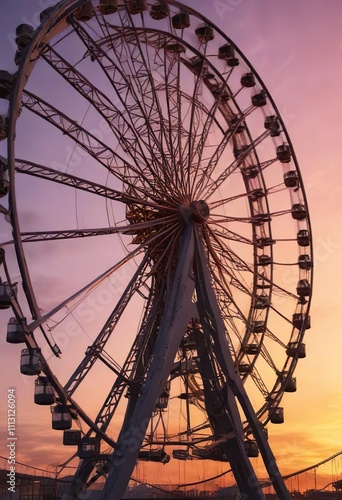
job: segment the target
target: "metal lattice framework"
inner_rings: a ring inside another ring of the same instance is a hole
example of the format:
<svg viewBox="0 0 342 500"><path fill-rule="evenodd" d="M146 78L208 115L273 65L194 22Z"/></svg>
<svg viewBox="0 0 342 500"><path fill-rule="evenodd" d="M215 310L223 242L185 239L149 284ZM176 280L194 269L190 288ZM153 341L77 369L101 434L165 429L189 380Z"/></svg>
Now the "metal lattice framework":
<svg viewBox="0 0 342 500"><path fill-rule="evenodd" d="M2 241L4 282L0 283L2 308L12 306L15 316L11 328L26 344L26 370L37 375L47 405L54 398L53 415L59 415L59 429L81 429L80 465L66 498L78 498L84 488L101 477L107 477L104 498L121 499L137 460L169 462L168 448L175 459L207 459L229 461L242 494L249 498L264 498L249 459L256 442L279 497L288 498L263 428L269 423L283 423L283 393L296 391L295 369L299 359L305 357L304 333L310 326L309 308L312 290L312 251L311 230L303 183L292 144L271 95L245 56L223 31L193 9L176 1L112 0L65 0L41 13L41 25L35 30L24 24L17 28L17 74L0 74L1 97L9 99L9 114L0 121L0 137L7 141L7 158L1 158L1 194L8 197L8 237ZM176 403L184 405L184 429L180 432L166 426L166 414L172 415ZM23 284L18 288L13 278L18 269ZM64 350L55 340L67 337ZM179 393L174 381L181 382L184 391ZM61 333L69 320L68 336Z"/></svg>

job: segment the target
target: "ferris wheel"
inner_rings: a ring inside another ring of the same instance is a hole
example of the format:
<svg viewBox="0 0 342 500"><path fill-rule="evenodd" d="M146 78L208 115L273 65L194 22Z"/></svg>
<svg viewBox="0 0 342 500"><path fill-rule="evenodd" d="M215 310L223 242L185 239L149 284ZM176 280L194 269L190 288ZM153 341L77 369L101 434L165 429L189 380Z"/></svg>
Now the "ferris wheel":
<svg viewBox="0 0 342 500"><path fill-rule="evenodd" d="M104 498L121 499L138 460L165 463L175 460L216 460L229 462L241 493L252 499L264 498L250 459L260 452L279 498L289 498L267 440L267 428L284 422L283 394L296 391L295 367L306 356L304 334L310 327L309 311L312 289L312 237L304 187L292 144L272 97L249 61L229 37L200 13L176 1L116 0L64 0L40 13L40 27L17 26L16 74L0 71L0 97L9 101L8 115L0 117L0 138L7 142L7 158L1 157L0 192L7 205L8 234L1 243L2 280L0 286L0 308L12 307L14 315L8 323L7 342L22 344L20 371L35 376L34 402L51 407L53 429L62 431L61 446L74 446L80 462L67 498L78 498L84 489L98 479L105 478ZM177 408L182 405L182 426L175 426Z"/></svg>

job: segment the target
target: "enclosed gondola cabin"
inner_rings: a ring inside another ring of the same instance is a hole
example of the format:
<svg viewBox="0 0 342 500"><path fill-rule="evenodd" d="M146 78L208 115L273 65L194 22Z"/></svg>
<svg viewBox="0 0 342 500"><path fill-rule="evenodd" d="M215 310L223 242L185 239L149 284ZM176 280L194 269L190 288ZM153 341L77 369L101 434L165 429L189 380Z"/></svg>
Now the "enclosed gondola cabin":
<svg viewBox="0 0 342 500"><path fill-rule="evenodd" d="M297 391L297 386L296 377L289 377L287 381L284 380L287 378L287 373L285 372L283 373L284 381L284 392L292 393Z"/></svg>
<svg viewBox="0 0 342 500"><path fill-rule="evenodd" d="M226 60L228 66L233 67L239 65L239 60L235 55L235 51L233 46L229 44L226 44L220 47L219 46L218 54L218 58L221 59Z"/></svg>
<svg viewBox="0 0 342 500"><path fill-rule="evenodd" d="M128 0L128 9L131 15L132 14L133 15L140 14L147 9L147 0Z"/></svg>
<svg viewBox="0 0 342 500"><path fill-rule="evenodd" d="M54 390L52 386L47 377L41 376L36 379L35 384L34 400L35 404L42 405L49 405L49 406L54 404L56 400Z"/></svg>
<svg viewBox="0 0 342 500"><path fill-rule="evenodd" d="M244 445L247 456L251 458L255 458L259 456L259 449L256 441L254 440L248 439L244 441Z"/></svg>
<svg viewBox="0 0 342 500"><path fill-rule="evenodd" d="M109 15L116 12L118 8L117 5L117 0L100 0L98 8L102 15Z"/></svg>
<svg viewBox="0 0 342 500"><path fill-rule="evenodd" d="M14 317L10 317L7 327L7 332L6 341L9 343L13 344L17 344L24 343L25 341L25 334L23 324Z"/></svg>
<svg viewBox="0 0 342 500"><path fill-rule="evenodd" d="M188 12L184 11L180 11L180 12L172 17L172 22L173 28L182 30L183 29L190 27L190 17Z"/></svg>
<svg viewBox="0 0 342 500"><path fill-rule="evenodd" d="M305 255L300 255L298 258L298 265L300 269L305 270L310 270L312 267L312 261L310 255L304 254Z"/></svg>
<svg viewBox="0 0 342 500"><path fill-rule="evenodd" d="M264 127L266 130L270 130L270 135L271 137L275 137L280 135L280 125L278 119L276 115L269 115L271 116L266 116L264 122Z"/></svg>
<svg viewBox="0 0 342 500"><path fill-rule="evenodd" d="M292 218L296 220L303 220L306 218L307 214L307 212L305 206L302 204L294 204L291 210Z"/></svg>
<svg viewBox="0 0 342 500"><path fill-rule="evenodd" d="M98 457L100 453L100 442L98 438L96 437L84 437L78 445L78 457L81 459L93 459Z"/></svg>
<svg viewBox="0 0 342 500"><path fill-rule="evenodd" d="M272 260L270 256L266 254L261 254L263 255L258 256L258 265L265 266L267 266L271 264L272 262ZM262 243L259 239L259 246L261 246L261 242Z"/></svg>
<svg viewBox="0 0 342 500"><path fill-rule="evenodd" d="M21 351L20 372L25 375L39 375L41 371L41 367L39 349L24 349Z"/></svg>
<svg viewBox="0 0 342 500"><path fill-rule="evenodd" d="M64 430L71 429L72 423L72 418L70 413L65 405L61 404L58 404L52 407L51 406L52 420L52 429L57 430Z"/></svg>
<svg viewBox="0 0 342 500"><path fill-rule="evenodd" d="M185 47L182 43L178 42L170 42L165 45L165 49L167 52L179 54L185 52Z"/></svg>
<svg viewBox="0 0 342 500"><path fill-rule="evenodd" d="M276 155L278 160L282 163L287 163L291 161L291 150L289 145L287 144L283 144L279 146L278 146L276 150Z"/></svg>
<svg viewBox="0 0 342 500"><path fill-rule="evenodd" d="M16 36L15 41L18 47L18 48L22 49L26 47L26 45L30 42L33 37L35 31L33 27L31 25L25 24L20 24L16 29Z"/></svg>
<svg viewBox="0 0 342 500"><path fill-rule="evenodd" d="M294 341L288 343L286 351L286 354L290 357L301 359L305 358L306 356L306 346L304 343L296 342L298 341Z"/></svg>
<svg viewBox="0 0 342 500"><path fill-rule="evenodd" d="M277 242L270 237L266 236L267 237L261 237L256 239L257 246L260 248L262 248L273 245ZM268 263L271 263L271 259L270 262Z"/></svg>
<svg viewBox="0 0 342 500"><path fill-rule="evenodd" d="M250 343L249 345L248 343L245 349L245 353L251 355L253 355L258 354L258 353L260 349L259 345L255 343Z"/></svg>
<svg viewBox="0 0 342 500"><path fill-rule="evenodd" d="M302 247L306 247L310 245L310 235L308 230L306 229L302 229L298 231L297 235L297 239L298 245Z"/></svg>
<svg viewBox="0 0 342 500"><path fill-rule="evenodd" d="M54 9L53 5L52 7L49 7L40 12L40 21L41 23L45 21L51 14Z"/></svg>
<svg viewBox="0 0 342 500"><path fill-rule="evenodd" d="M263 91L259 92L261 93L256 94L251 97L252 104L256 107L261 107L265 106L267 102L266 99L266 93Z"/></svg>
<svg viewBox="0 0 342 500"><path fill-rule="evenodd" d="M237 134L241 133L246 129L246 125L244 120L240 120L242 119L238 116L236 114L229 122L229 126L232 131Z"/></svg>
<svg viewBox="0 0 342 500"><path fill-rule="evenodd" d="M212 27L206 24L202 24L202 25L195 29L195 33L201 43L210 41L214 39L214 31Z"/></svg>
<svg viewBox="0 0 342 500"><path fill-rule="evenodd" d="M298 176L296 171L294 171L290 170L284 174L284 183L286 187L290 188L294 188L298 186L299 185L299 181Z"/></svg>
<svg viewBox="0 0 342 500"><path fill-rule="evenodd" d="M305 314L301 313L294 313L292 317L292 323L294 327L300 330L304 328L305 329L310 329L311 327L311 319L310 315L306 316Z"/></svg>
<svg viewBox="0 0 342 500"><path fill-rule="evenodd" d="M234 147L233 153L236 160L246 155L246 152L249 150L250 146L248 145L243 145L239 147Z"/></svg>
<svg viewBox="0 0 342 500"><path fill-rule="evenodd" d="M4 248L0 247L0 265L2 265L4 263L5 259L5 252Z"/></svg>
<svg viewBox="0 0 342 500"><path fill-rule="evenodd" d="M284 408L282 407L276 407L278 408L273 408L269 409L269 414L270 422L274 424L279 424L284 423Z"/></svg>
<svg viewBox="0 0 342 500"><path fill-rule="evenodd" d="M0 282L0 309L7 309L11 306L12 302L11 295L12 297L12 291L11 287L8 283L4 283Z"/></svg>
<svg viewBox="0 0 342 500"><path fill-rule="evenodd" d="M156 404L156 409L166 409L168 405L170 394L170 389L169 384L166 384L165 388L164 388L159 397Z"/></svg>
<svg viewBox="0 0 342 500"><path fill-rule="evenodd" d="M170 460L170 456L162 449L158 449L160 450L151 450L147 451L143 450L139 452L138 456L138 460L156 462L164 463L164 464L169 462Z"/></svg>
<svg viewBox="0 0 342 500"><path fill-rule="evenodd" d="M252 223L256 226L262 226L262 225L271 221L271 217L269 214L265 213L258 213L260 214L255 214L252 219Z"/></svg>
<svg viewBox="0 0 342 500"><path fill-rule="evenodd" d="M255 202L259 200L264 197L265 197L265 191L261 188L255 188L257 189L253 189L248 195L250 197L251 201Z"/></svg>
<svg viewBox="0 0 342 500"><path fill-rule="evenodd" d="M243 375L247 375L251 370L251 365L248 363L241 363L238 368L240 374Z"/></svg>
<svg viewBox="0 0 342 500"><path fill-rule="evenodd" d="M8 194L9 190L9 182L8 171L7 167L5 163L1 161L0 164L0 198L5 196Z"/></svg>
<svg viewBox="0 0 342 500"><path fill-rule="evenodd" d="M194 56L196 57L191 58L190 65L192 71L197 75L201 75L205 73L207 71L208 67L208 66L205 60L201 57Z"/></svg>
<svg viewBox="0 0 342 500"><path fill-rule="evenodd" d="M177 449L172 451L172 455L174 459L183 460L187 460L189 457L189 451L186 449Z"/></svg>
<svg viewBox="0 0 342 500"><path fill-rule="evenodd" d="M258 173L259 175L260 169L258 165L250 165L246 166L242 166L241 169L242 175L248 179L252 179L256 177L257 177Z"/></svg>
<svg viewBox="0 0 342 500"><path fill-rule="evenodd" d="M73 430L67 429L69 430L64 430L63 435L63 445L68 446L78 446L80 443L82 438L81 431L79 430Z"/></svg>
<svg viewBox="0 0 342 500"><path fill-rule="evenodd" d="M15 77L14 75L5 70L0 70L0 98L7 98L11 92L12 90Z"/></svg>
<svg viewBox="0 0 342 500"><path fill-rule="evenodd" d="M300 280L299 279L297 286L297 294L301 297L306 297L310 295L311 293L311 286L308 280L304 279Z"/></svg>
<svg viewBox="0 0 342 500"><path fill-rule="evenodd" d="M270 301L269 296L265 293L260 293L262 294L257 294L255 297L254 306L255 308L260 310L265 309L270 306Z"/></svg>
<svg viewBox="0 0 342 500"><path fill-rule="evenodd" d="M151 10L150 13L151 17L155 20L161 20L167 17L169 13L169 6L167 2L165 1L159 1L151 6Z"/></svg>
<svg viewBox="0 0 342 500"><path fill-rule="evenodd" d="M265 321L261 320L258 320L253 322L251 327L251 331L255 333L264 333L266 329L266 326Z"/></svg>
<svg viewBox="0 0 342 500"><path fill-rule="evenodd" d="M94 15L92 3L90 0L89 0L84 3L75 11L75 15L76 19L82 22L86 22L90 20L93 16Z"/></svg>
<svg viewBox="0 0 342 500"><path fill-rule="evenodd" d="M214 97L218 99L220 103L224 105L226 103L231 99L231 96L227 90L225 85L217 84L218 85L211 87L211 91ZM240 148L236 148L237 151Z"/></svg>
<svg viewBox="0 0 342 500"><path fill-rule="evenodd" d="M0 140L3 140L7 138L8 134L8 119L6 116L2 115L0 115Z"/></svg>
<svg viewBox="0 0 342 500"><path fill-rule="evenodd" d="M255 77L253 73L249 72L250 73L244 73L246 74L242 75L240 82L243 87L250 88L254 86L255 86L256 82L255 81Z"/></svg>

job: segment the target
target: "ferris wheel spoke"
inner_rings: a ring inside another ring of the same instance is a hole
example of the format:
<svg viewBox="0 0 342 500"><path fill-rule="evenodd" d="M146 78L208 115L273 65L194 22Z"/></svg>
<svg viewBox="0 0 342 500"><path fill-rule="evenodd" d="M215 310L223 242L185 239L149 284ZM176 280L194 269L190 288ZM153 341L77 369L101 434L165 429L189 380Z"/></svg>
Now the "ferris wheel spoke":
<svg viewBox="0 0 342 500"><path fill-rule="evenodd" d="M245 326L245 322L243 317L240 317L239 312L235 308L233 303L227 300L224 294L216 282L213 287L219 298L219 305L221 310L221 314L226 326L227 339L232 357L234 361L237 359L236 345L243 343L243 335L241 331Z"/></svg>
<svg viewBox="0 0 342 500"><path fill-rule="evenodd" d="M225 285L231 289L231 295L232 297L234 294L232 291L234 288L238 290L244 294L248 297L251 297L251 292L246 281L239 270L232 269L229 264L225 266L223 261L219 261L215 251L215 255L211 260L212 264L212 268L219 267L219 274L223 277L220 279L224 279ZM229 286L227 281L227 277L229 280Z"/></svg>
<svg viewBox="0 0 342 500"><path fill-rule="evenodd" d="M23 105L28 109L62 131L62 133L68 136L84 149L87 153L106 168L112 174L124 183L127 187L135 187L133 183L129 181L130 177L126 172L133 172L143 178L149 188L153 192L152 186L149 177L135 167L128 163L123 158L83 127L56 108L29 91L25 90L23 93ZM153 200L153 195L150 195Z"/></svg>
<svg viewBox="0 0 342 500"><path fill-rule="evenodd" d="M274 401L274 390L267 387L257 367L256 363L257 355L252 364L248 364L249 368L248 374L251 380L262 396L265 401L266 399L266 404L261 408L257 414L259 419L264 418L265 414L268 409L269 405ZM278 372L276 367L273 362L271 357L262 342L259 348L259 353L260 357L264 359L273 372L277 374Z"/></svg>
<svg viewBox="0 0 342 500"><path fill-rule="evenodd" d="M227 139L231 141L233 140L235 129L244 120L244 116L240 111L234 100L233 102L235 110L229 102L232 96L229 88L227 84L233 71L232 67L223 80L220 75L217 75L217 71L209 60L203 60L202 64L197 60L206 55L200 53L200 57L196 58L193 64L187 64L194 72L201 75L202 83L215 97L212 107L206 111L206 116L202 123L200 138L194 151L192 161L198 155L197 169L194 176L194 183L198 175L199 167L202 163L203 155L205 151L205 147L209 134L214 124L224 137L214 156L210 152L209 157L212 161L216 155L216 161L213 162L214 167L220 157L220 151L224 150ZM218 118L219 113L224 119L227 125L223 127ZM197 187L202 186L204 171ZM210 170L210 162L204 172L209 174ZM208 64L208 71L206 74L205 69ZM213 74L209 73L213 70Z"/></svg>
<svg viewBox="0 0 342 500"><path fill-rule="evenodd" d="M72 21L74 28L80 38L104 72L116 92L117 98L123 107L125 112L120 114L120 118L124 121L126 116L130 117L132 127L135 132L139 142L149 151L149 159L145 158L145 165L141 165L145 170L152 169L151 173L154 177L154 182L160 183L160 188L164 190L167 186L167 179L164 179L164 164L167 165L167 160L155 130L159 130L164 120L159 111L155 111L154 106L145 107L144 101L150 102L155 97L153 91L150 87L150 80L146 68L138 57L141 53L134 42L126 44L126 39L116 32L116 37L105 37L103 42L97 43L97 50L94 52L93 48L96 44L89 33L79 23ZM136 148L133 143L124 149L126 153L132 156L133 162L136 162ZM109 44L116 57L116 63L101 46L105 42ZM126 78L127 69L136 76L131 79ZM140 74L134 64L135 60L140 68ZM126 133L122 132L121 136L126 137ZM141 99L142 94L146 99ZM124 45L125 51L121 50ZM125 92L120 91L124 88Z"/></svg>
<svg viewBox="0 0 342 500"><path fill-rule="evenodd" d="M227 291L230 290L230 296L233 297L234 293L232 293L231 288L232 287L236 288L248 296L250 296L250 292L248 287L239 270L233 269L229 261L227 265L224 264L214 249L212 245L208 245L209 255L212 270L213 274L216 271L225 287ZM227 279L229 279L229 284L227 280Z"/></svg>
<svg viewBox="0 0 342 500"><path fill-rule="evenodd" d="M170 166L172 170L169 175L174 183L174 177L179 169L181 154L181 149L182 145L180 140L181 134L181 122L179 119L180 110L176 103L180 100L180 90L179 57L177 60L175 56L171 58L163 58L160 70L161 77L166 83L159 82L158 88L165 93L166 117L164 126L165 132L165 139L167 144L170 157ZM184 189L184 180L182 176L180 177L180 181Z"/></svg>
<svg viewBox="0 0 342 500"><path fill-rule="evenodd" d="M116 190L104 185L98 184L90 181L86 179L75 176L68 173L53 169L49 167L32 162L28 160L16 159L15 164L15 170L19 173L28 175L50 181L55 182L91 193L107 198L114 201L120 201L124 203L142 201L139 199L130 197L125 193L119 190Z"/></svg>
<svg viewBox="0 0 342 500"><path fill-rule="evenodd" d="M223 135L223 136L219 143L216 147L214 153L210 155L208 163L202 170L202 172L196 184L196 189L194 195L195 198L201 199L201 198L205 199L207 195L205 194L207 190L208 186L208 179L211 179L209 186L216 185L216 179L214 173L218 163L220 159L225 152L228 145L232 137L232 132L228 129ZM239 163L236 159L229 167L230 170L229 175L239 168Z"/></svg>
<svg viewBox="0 0 342 500"><path fill-rule="evenodd" d="M265 138L269 136L270 132L266 130L251 143L243 144L241 145L246 147L242 153L236 153L237 157L235 161L228 166L222 173L204 188L202 190L199 196L204 198L208 200L222 185L244 162L246 160L250 161L250 158L255 154L255 150L256 146L260 144ZM205 174L211 178L215 177L213 175L215 167L213 163L209 171Z"/></svg>
<svg viewBox="0 0 342 500"><path fill-rule="evenodd" d="M124 44L128 55L128 61L131 61L132 67L132 74L135 74L135 82L138 87L138 91L134 96L136 103L139 103L143 110L142 114L145 118L144 127L149 126L144 131L148 140L152 160L157 161L155 174L158 175L158 171L163 174L166 185L169 183L175 185L173 162L172 154L170 156L170 149L168 120L165 116L164 101L164 93L160 87L160 83L155 76L158 71L168 63L164 49L165 43L165 36L161 34L157 34L144 25L144 20L142 19L143 26L141 30L134 29L133 34L133 40L128 43ZM151 50L155 50L153 68L150 56ZM145 97L139 99L138 95Z"/></svg>
<svg viewBox="0 0 342 500"><path fill-rule="evenodd" d="M240 342L242 342L242 335L238 326L238 323L243 325L245 327L248 323L247 317L243 313L235 299L235 294L231 291L232 285L232 279L230 279L230 283L227 283L225 273L215 272L215 267L211 265L211 271L214 281L214 288L216 292L223 317L224 317L229 325L231 330ZM234 343L230 332L228 329L228 338L229 336L231 347ZM244 289L242 293L246 293ZM234 352L234 348L232 348L232 352Z"/></svg>
<svg viewBox="0 0 342 500"><path fill-rule="evenodd" d="M268 329L265 334L265 336L269 339L270 339L281 346L284 349L286 349L287 346L273 333Z"/></svg>
<svg viewBox="0 0 342 500"><path fill-rule="evenodd" d="M121 267L128 262L133 259L140 254L143 250L144 245L140 245L130 252L123 258L107 270L88 283L79 290L69 297L61 302L55 307L47 313L38 317L32 323L28 324L28 331L33 332L36 328L40 326L51 318L58 312L67 306L80 297L90 289L94 288L98 284L102 282L105 278L111 275Z"/></svg>
<svg viewBox="0 0 342 500"><path fill-rule="evenodd" d="M201 134L196 145L193 149L191 160L192 165L196 165L193 171L193 179L191 188L191 192L195 198L196 194L196 191L202 183L201 179L199 174L202 169L202 163L204 160L205 164L208 160L205 153L208 148L209 158L211 154L210 151L209 140L210 132L215 125L220 129L223 134L225 134L224 130L215 117L216 112L219 108L218 103L218 99L214 104L211 109L208 110L205 120L202 124L203 129Z"/></svg>
<svg viewBox="0 0 342 500"><path fill-rule="evenodd" d="M169 149L171 158L173 158L173 167L172 180L179 172L179 182L185 192L185 182L183 174L182 163L183 147L181 138L183 129L181 114L182 99L180 79L180 62L173 58L172 62L165 63L164 69L166 81L165 88L165 92L167 111L168 120L167 124ZM176 74L171 71L175 68L177 69Z"/></svg>
<svg viewBox="0 0 342 500"><path fill-rule="evenodd" d="M263 339L262 346L260 351L260 355L266 362L275 373L279 372L278 371L276 366L269 351L266 346L265 339ZM266 332L268 333L264 335L268 337L270 336L267 334L271 332Z"/></svg>
<svg viewBox="0 0 342 500"><path fill-rule="evenodd" d="M155 338L151 337L152 332L159 313L164 288L162 285L157 295L153 288L151 288L142 320L130 352L129 353L123 366L121 375L117 377L106 398L95 420L96 424L101 426L104 431L108 426L115 413L116 409L125 389L129 386L132 390L132 395L138 394L143 382L142 367L143 362L148 363L151 355L151 343L155 342ZM126 380L130 380L128 385Z"/></svg>
<svg viewBox="0 0 342 500"><path fill-rule="evenodd" d="M259 274L255 270L253 265L248 263L247 264L246 260L242 259L239 254L235 251L228 245L227 245L226 241L219 238L215 230L208 224L208 230L212 243L213 248L217 249L216 254L220 256L219 258L226 262L225 268L232 268L238 271L244 271L248 272L251 276Z"/></svg>
<svg viewBox="0 0 342 500"><path fill-rule="evenodd" d="M258 177L258 173L262 174L268 167L274 164L278 160L276 158L266 161L258 162L254 165L250 164L250 165L245 164L241 167L240 167L244 175L248 178L248 174L249 170L255 173L255 176L253 184L250 182L247 183L252 187L249 187L249 194L252 194L253 189L261 188L262 184ZM218 200L212 200L211 205L212 209L217 208L223 206L231 201L233 201L239 197L248 196L248 192L245 193L237 194L236 197L222 198ZM270 188L268 188L266 193L270 193ZM245 163L250 160L246 159ZM229 181L230 177L226 180Z"/></svg>
<svg viewBox="0 0 342 500"><path fill-rule="evenodd" d="M21 238L23 243L45 241L63 240L70 239L88 237L100 236L108 234L117 234L120 230L117 228L100 228L98 229L86 229L64 230L55 231L37 232L21 232ZM12 242L6 242L5 244L14 243Z"/></svg>
<svg viewBox="0 0 342 500"><path fill-rule="evenodd" d="M142 260L126 288L120 299L107 320L97 337L92 344L87 350L85 357L69 379L64 388L70 396L73 394L89 372L92 367L96 362L98 354L103 351L108 340L113 333L118 323L131 299L140 287L144 286L146 278L145 279L145 274L148 264L148 258L146 255Z"/></svg>
<svg viewBox="0 0 342 500"><path fill-rule="evenodd" d="M122 226L116 226L107 228L85 229L81 229L50 231L21 232L21 238L24 243L31 242L55 240L63 239L61 240L70 239L88 237L100 236L108 234L115 234L119 233L124 234L132 234L143 233L146 231L151 232L154 227L158 227L165 224L168 224L179 221L177 215L171 215L166 217L150 221L134 223ZM13 242L5 242L6 245Z"/></svg>
<svg viewBox="0 0 342 500"><path fill-rule="evenodd" d="M298 302L298 295L287 289L282 285L278 284L278 283L273 281L272 284L273 291L275 295L279 295L280 297L284 297L294 299ZM280 316L282 315L278 312L276 308L274 309ZM266 282L270 279L266 278L265 280ZM271 285L270 281L269 282Z"/></svg>
<svg viewBox="0 0 342 500"><path fill-rule="evenodd" d="M47 62L79 93L89 102L106 121L113 134L124 149L130 156L134 150L134 162L137 162L141 169L146 171L150 165L141 147L141 142L144 136L140 134L126 119L126 114L121 111L108 97L104 92L97 88L72 65L59 55L56 50L51 47L47 47L44 51L43 58ZM157 173L154 171L150 171L151 175ZM116 122L119 126L113 126Z"/></svg>
<svg viewBox="0 0 342 500"><path fill-rule="evenodd" d="M121 190L117 190L105 185L96 183L84 178L78 177L68 173L53 169L49 167L26 160L20 159L16 159L15 164L15 169L18 173L28 175L64 185L106 198L107 199L124 203L127 205L138 205L156 209L160 209L164 212L174 212L174 208L165 204L161 204L161 199L156 203L148 199L145 199L139 196L140 190L139 186L134 186L135 195L132 188L129 193Z"/></svg>
<svg viewBox="0 0 342 500"><path fill-rule="evenodd" d="M249 265L227 246L223 244L223 242L216 240L210 245L211 248L210 253L213 260L213 268L218 268L223 276L224 282L226 276L230 278L230 285L235 287L251 298L252 293L249 286L249 282L242 276L251 276L255 275L255 279L259 274L255 271L254 271L251 265ZM211 236L215 236L213 232Z"/></svg>
<svg viewBox="0 0 342 500"><path fill-rule="evenodd" d="M258 370L254 366L250 374L251 378L258 389L262 395L265 399L269 397L270 392L266 385L265 384Z"/></svg>
<svg viewBox="0 0 342 500"><path fill-rule="evenodd" d="M181 223L177 224L174 224L169 230L164 232L164 235L159 239L157 243L154 247L151 256L153 257L154 261L151 267L151 274L159 274L162 264L167 272L171 267L173 263L173 256L179 242L179 239L183 228Z"/></svg>
<svg viewBox="0 0 342 500"><path fill-rule="evenodd" d="M199 69L194 71L194 77L193 92L191 96L191 106L189 112L189 127L187 136L183 151L185 152L185 157L182 162L187 172L187 178L186 183L188 191L192 195L191 178L195 178L193 170L193 166L196 160L199 165L201 158L195 159L194 152L198 147L198 143L202 135L203 129L203 122L208 115L208 109L203 110L203 106L199 106L200 98L200 90L203 85L202 72L205 67L205 52L193 60L191 65L194 70L194 65L199 64Z"/></svg>
<svg viewBox="0 0 342 500"><path fill-rule="evenodd" d="M224 226L220 224L216 223L215 228L211 228L212 233L226 241L233 241L238 242L245 245L252 246L253 244L253 240L246 237L236 232L231 230Z"/></svg>
<svg viewBox="0 0 342 500"><path fill-rule="evenodd" d="M228 89L224 83L222 84L217 83L213 84L206 80L206 85L211 92L216 95L216 100L214 104L213 110L207 113L208 117L215 111L220 111L225 120L227 128L220 127L223 136L214 153L210 155L210 159L208 165L202 170L202 174L197 184L196 196L203 197L201 189L206 178L215 178L213 174L222 155L226 150L228 143L233 141L235 139L234 134L234 129L233 120L236 119L236 111L232 109L228 101L230 93ZM231 166L232 173L236 169L238 165ZM213 125L214 121L210 120L208 124ZM227 103L226 100L223 96L227 96ZM217 127L217 120L215 120L215 124ZM218 87L220 90L218 94L217 91ZM208 133L210 129L208 126Z"/></svg>
<svg viewBox="0 0 342 500"><path fill-rule="evenodd" d="M230 253L230 249L225 246L218 239L219 254L223 256L222 259L221 264L226 274L231 275L230 283L251 298L255 297L255 291L251 290L242 282L246 281L241 282L241 278L238 278L236 274L232 275L231 271L226 271L233 269L231 264L235 261L225 256ZM271 282L266 281L266 285L264 284L267 279L263 273L259 273L246 265L246 263L242 261L242 269L248 270L250 275L254 275L255 280L261 279L262 281L263 291L268 282L271 290ZM244 323L247 325L247 329L244 341L239 333L238 337L242 345L246 345L249 339L250 333L250 325L249 327L250 320L244 319ZM267 304L271 303L270 293L267 297ZM244 351L242 348L239 356L240 362ZM238 269L242 270L241 269L241 263L239 258L238 260ZM270 332L267 332L266 335L271 336ZM222 280L221 278L219 281L221 287ZM236 327L234 331L237 331ZM254 310L252 308L251 312ZM265 307L266 310L266 304Z"/></svg>

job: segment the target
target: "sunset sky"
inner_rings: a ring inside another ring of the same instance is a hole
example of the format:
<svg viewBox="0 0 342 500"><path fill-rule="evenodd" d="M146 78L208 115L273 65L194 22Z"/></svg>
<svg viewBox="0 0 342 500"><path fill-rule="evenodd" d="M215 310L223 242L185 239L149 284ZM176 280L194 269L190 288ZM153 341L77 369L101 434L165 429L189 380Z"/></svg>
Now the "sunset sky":
<svg viewBox="0 0 342 500"><path fill-rule="evenodd" d="M342 235L340 227L342 218L341 151L341 128L342 106L341 92L342 72L342 5L340 0L288 0L284 3L270 0L183 0L189 5L205 15L234 41L254 67L270 92L283 118L295 149L304 182L311 218L315 262L313 299L311 309L311 328L306 335L307 358L299 362L296 372L298 388L297 393L285 395L284 404L286 415L284 425L269 427L269 439L282 473L287 474L318 462L342 450L342 365L341 361L342 343L340 326L342 269ZM6 415L7 391L9 387L16 387L18 437L17 460L38 467L57 466L71 454L60 445L61 437L51 430L51 418L49 408L40 408L33 404L33 379L19 375L19 347L5 343L6 324L12 313L5 311L0 314L2 337L0 344L1 353L0 406L0 455L6 457ZM0 69L15 70L12 40L17 25L25 21L36 26L39 13L49 3L43 0L2 0L0 8ZM340 458L317 470L317 486L322 487L334 480L342 478L342 462ZM182 482L201 480L202 471L194 464L192 472L185 472L183 464L176 464ZM139 465L136 472L152 483L155 479L148 465ZM165 466L158 466L159 483L173 482ZM313 487L313 471L302 480L301 488ZM119 275L114 294L119 294L126 277ZM226 470L226 464L213 464L213 474ZM0 227L1 241L7 238L7 232ZM51 254L51 266L59 254L56 246L56 253ZM94 386L88 390L101 394L101 388ZM0 154L5 156L4 143L0 143ZM262 477L261 457L256 463ZM50 193L42 193L48 205ZM34 131L27 131L30 140L34 137ZM5 112L5 104L0 102L0 111ZM80 257L87 264L88 254ZM223 479L216 482L221 486L225 484ZM297 488L295 481L290 487Z"/></svg>

